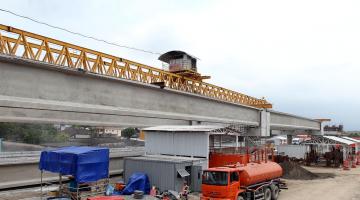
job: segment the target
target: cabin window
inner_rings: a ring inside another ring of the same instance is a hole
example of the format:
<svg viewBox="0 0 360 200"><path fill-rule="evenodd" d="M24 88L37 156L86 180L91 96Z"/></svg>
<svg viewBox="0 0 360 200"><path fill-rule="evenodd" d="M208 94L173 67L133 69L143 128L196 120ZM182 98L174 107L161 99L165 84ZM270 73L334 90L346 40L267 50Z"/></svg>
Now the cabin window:
<svg viewBox="0 0 360 200"><path fill-rule="evenodd" d="M231 184L233 182L238 182L239 180L239 176L237 172L231 172L230 179Z"/></svg>
<svg viewBox="0 0 360 200"><path fill-rule="evenodd" d="M202 183L208 185L227 185L228 183L228 174L227 172L215 171L205 171L203 174L203 176Z"/></svg>

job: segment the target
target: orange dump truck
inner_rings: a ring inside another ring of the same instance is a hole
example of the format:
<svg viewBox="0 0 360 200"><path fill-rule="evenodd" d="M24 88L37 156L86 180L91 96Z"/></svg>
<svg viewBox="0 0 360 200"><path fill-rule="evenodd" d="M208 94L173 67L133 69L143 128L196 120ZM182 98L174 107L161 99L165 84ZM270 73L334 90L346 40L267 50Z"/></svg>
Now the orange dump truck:
<svg viewBox="0 0 360 200"><path fill-rule="evenodd" d="M245 166L231 166L210 168L206 170L204 170L202 180L202 191L201 200L275 200L278 198L280 190L286 188L285 183L280 180L282 174L282 170L281 166L274 162L270 162L254 163L250 163Z"/></svg>

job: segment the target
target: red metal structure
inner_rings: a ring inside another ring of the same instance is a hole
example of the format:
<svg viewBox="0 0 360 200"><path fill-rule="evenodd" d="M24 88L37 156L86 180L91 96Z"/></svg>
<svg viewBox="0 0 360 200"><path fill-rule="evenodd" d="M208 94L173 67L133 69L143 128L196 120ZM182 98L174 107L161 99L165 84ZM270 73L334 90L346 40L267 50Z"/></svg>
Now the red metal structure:
<svg viewBox="0 0 360 200"><path fill-rule="evenodd" d="M274 155L273 150L274 149L268 148L260 148L252 147L254 148L244 147L230 147L226 148L212 149L209 156L209 168L218 167L229 165L234 165L239 164L248 165L246 164L251 163L255 162L258 163L263 162L267 162L269 157L273 160Z"/></svg>

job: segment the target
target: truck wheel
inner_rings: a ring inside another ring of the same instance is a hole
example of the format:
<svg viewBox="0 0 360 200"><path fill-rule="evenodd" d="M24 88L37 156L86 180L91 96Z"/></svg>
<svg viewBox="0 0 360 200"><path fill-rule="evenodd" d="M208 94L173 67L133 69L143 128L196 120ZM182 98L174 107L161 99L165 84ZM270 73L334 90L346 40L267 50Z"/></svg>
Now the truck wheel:
<svg viewBox="0 0 360 200"><path fill-rule="evenodd" d="M237 198L237 200L244 200L244 198L243 197L239 195Z"/></svg>
<svg viewBox="0 0 360 200"><path fill-rule="evenodd" d="M279 195L279 193L280 191L278 186L274 185L271 187L272 192L271 196L271 200L277 200Z"/></svg>
<svg viewBox="0 0 360 200"><path fill-rule="evenodd" d="M264 192L264 200L271 200L272 198L272 193L270 188L268 187L267 187Z"/></svg>

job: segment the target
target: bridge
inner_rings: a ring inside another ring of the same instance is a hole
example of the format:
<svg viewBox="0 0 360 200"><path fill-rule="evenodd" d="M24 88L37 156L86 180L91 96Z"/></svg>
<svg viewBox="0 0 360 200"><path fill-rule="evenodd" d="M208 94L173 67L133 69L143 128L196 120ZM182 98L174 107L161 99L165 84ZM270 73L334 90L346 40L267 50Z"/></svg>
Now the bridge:
<svg viewBox="0 0 360 200"><path fill-rule="evenodd" d="M213 98L149 84L118 78L50 64L38 61L0 54L0 121L5 122L57 123L68 124L76 124L98 126L128 126L141 127L159 125L219 124L242 124L254 128L256 134L267 136L270 130L306 130L314 133L321 130L321 122L311 119L284 113L223 101Z"/></svg>
<svg viewBox="0 0 360 200"><path fill-rule="evenodd" d="M271 130L296 131L306 131L313 134L321 132L321 122L319 121L272 110L272 105L264 99L259 99L204 82L201 75L195 71L187 71L183 74L163 70L118 57L85 48L4 25L0 25L0 121L9 122L50 123L75 124L97 126L125 126L142 127L160 125L218 124L235 124L249 127L249 135L260 136L269 136Z"/></svg>
<svg viewBox="0 0 360 200"><path fill-rule="evenodd" d="M197 80L188 78L121 58L116 57L9 27L0 25L0 122L48 123L97 126L126 127L144 127L160 125L242 125L248 127L248 136L270 136L271 130L278 130L290 135L305 131L310 134L322 134L321 121L272 110L271 105L265 99L258 99L230 90ZM0 178L0 189L37 184L39 180L39 173L37 168L39 152L29 155L0 155L0 174L13 174ZM112 174L120 173L123 157L143 154L141 149L136 151L118 152L114 149L111 154L110 169ZM51 175L45 178L49 181L57 179Z"/></svg>

